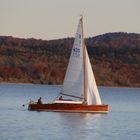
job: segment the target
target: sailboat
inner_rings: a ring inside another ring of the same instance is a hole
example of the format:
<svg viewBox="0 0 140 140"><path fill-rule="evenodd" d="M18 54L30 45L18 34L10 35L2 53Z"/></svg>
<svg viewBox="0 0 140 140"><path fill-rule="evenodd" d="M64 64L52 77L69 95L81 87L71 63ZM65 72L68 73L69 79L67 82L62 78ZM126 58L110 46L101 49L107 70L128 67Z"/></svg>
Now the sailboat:
<svg viewBox="0 0 140 140"><path fill-rule="evenodd" d="M107 113L109 110L109 106L107 105L102 104L99 92L96 83L87 51L86 45L85 44L83 26L83 16L81 16L79 20L74 42L70 57L69 62L65 76L61 92L59 95L53 102L45 104L30 103L28 107L29 110L38 111L48 111L67 112L90 112Z"/></svg>

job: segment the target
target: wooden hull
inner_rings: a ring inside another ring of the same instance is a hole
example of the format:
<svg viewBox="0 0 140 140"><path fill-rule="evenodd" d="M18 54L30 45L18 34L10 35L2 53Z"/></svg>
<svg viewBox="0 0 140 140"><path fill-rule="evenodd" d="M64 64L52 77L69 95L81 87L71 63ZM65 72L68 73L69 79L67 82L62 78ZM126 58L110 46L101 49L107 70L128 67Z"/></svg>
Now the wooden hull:
<svg viewBox="0 0 140 140"><path fill-rule="evenodd" d="M60 103L54 103L50 104L29 104L28 109L32 111L45 111L60 112L85 112L89 113L87 112L96 113L106 113L110 110L109 109L108 105L92 105L78 104L74 104L64 103L66 104Z"/></svg>

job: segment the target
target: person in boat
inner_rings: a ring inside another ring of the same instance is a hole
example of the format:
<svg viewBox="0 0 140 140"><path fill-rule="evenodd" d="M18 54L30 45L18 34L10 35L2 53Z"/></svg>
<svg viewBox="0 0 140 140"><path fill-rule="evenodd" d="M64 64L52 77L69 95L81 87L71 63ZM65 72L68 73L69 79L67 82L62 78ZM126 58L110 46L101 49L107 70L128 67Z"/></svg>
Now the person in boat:
<svg viewBox="0 0 140 140"><path fill-rule="evenodd" d="M63 96L61 96L60 95L59 100L63 100Z"/></svg>
<svg viewBox="0 0 140 140"><path fill-rule="evenodd" d="M40 97L37 102L37 104L44 104L42 102L42 98Z"/></svg>

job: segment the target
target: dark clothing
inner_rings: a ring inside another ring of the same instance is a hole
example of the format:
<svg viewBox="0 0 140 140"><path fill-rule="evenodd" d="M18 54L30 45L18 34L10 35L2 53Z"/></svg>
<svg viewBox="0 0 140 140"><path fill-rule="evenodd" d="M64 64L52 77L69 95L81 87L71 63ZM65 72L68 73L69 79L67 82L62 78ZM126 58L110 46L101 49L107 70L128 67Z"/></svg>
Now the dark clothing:
<svg viewBox="0 0 140 140"><path fill-rule="evenodd" d="M37 102L37 104L42 104L41 98L39 98Z"/></svg>
<svg viewBox="0 0 140 140"><path fill-rule="evenodd" d="M63 100L63 97L61 96L60 95L59 100Z"/></svg>

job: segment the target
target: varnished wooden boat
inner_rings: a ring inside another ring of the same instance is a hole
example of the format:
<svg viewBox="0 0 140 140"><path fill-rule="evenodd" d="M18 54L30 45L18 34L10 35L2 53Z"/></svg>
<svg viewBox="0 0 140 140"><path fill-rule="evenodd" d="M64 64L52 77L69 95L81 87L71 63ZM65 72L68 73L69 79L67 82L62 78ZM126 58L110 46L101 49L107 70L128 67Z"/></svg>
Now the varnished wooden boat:
<svg viewBox="0 0 140 140"><path fill-rule="evenodd" d="M78 112L81 113L79 112L83 113L81 112L90 113L106 113L110 110L109 109L108 105L93 105L79 104L63 103L64 104L60 103L52 103L48 104L30 104L28 108L29 110L34 111L45 111L60 112Z"/></svg>

